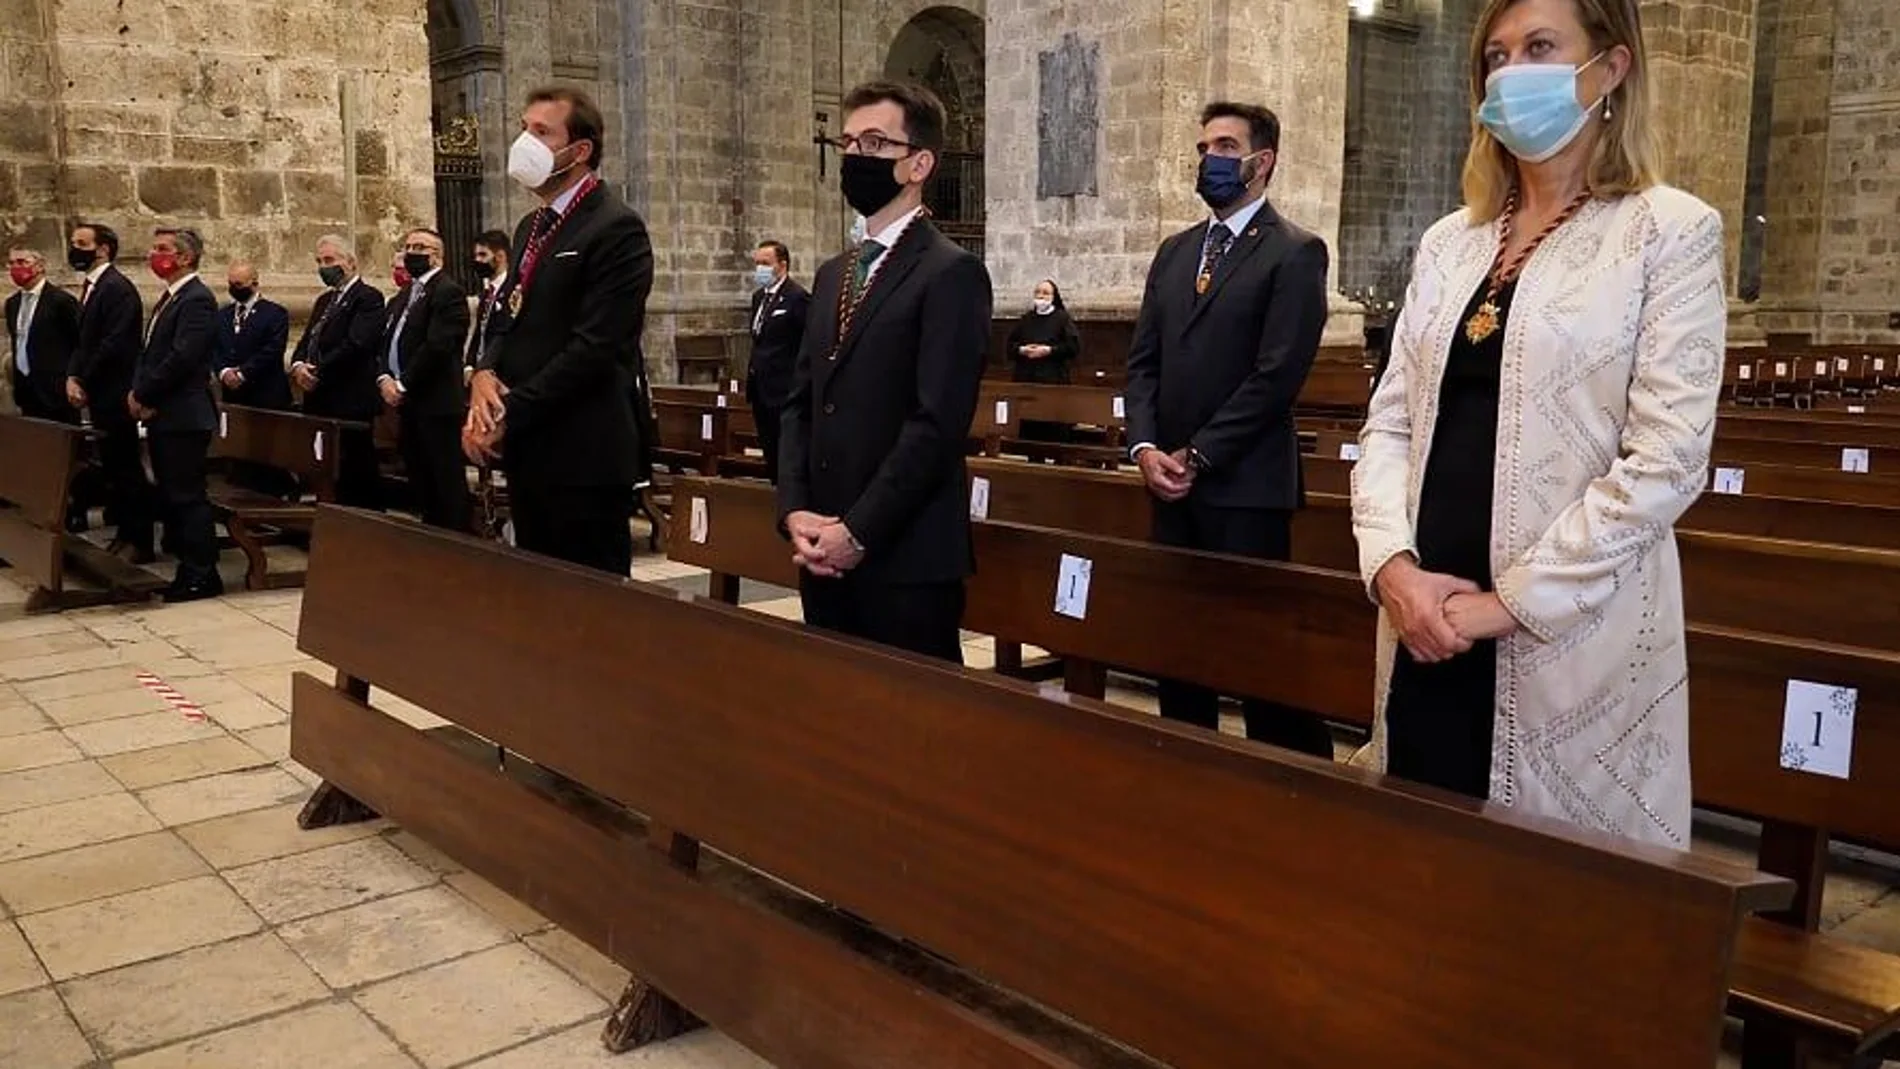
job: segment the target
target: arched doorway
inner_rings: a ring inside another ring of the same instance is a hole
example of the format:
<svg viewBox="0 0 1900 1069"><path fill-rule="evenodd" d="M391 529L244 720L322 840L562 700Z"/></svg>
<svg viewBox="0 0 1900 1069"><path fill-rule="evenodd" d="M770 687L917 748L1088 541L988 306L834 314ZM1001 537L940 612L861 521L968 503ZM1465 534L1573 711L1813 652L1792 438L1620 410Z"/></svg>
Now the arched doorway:
<svg viewBox="0 0 1900 1069"><path fill-rule="evenodd" d="M885 66L885 76L925 84L941 98L947 111L946 152L925 194L937 224L945 234L981 258L984 244L984 24L979 16L960 8L941 6L926 9L907 22L894 37Z"/></svg>

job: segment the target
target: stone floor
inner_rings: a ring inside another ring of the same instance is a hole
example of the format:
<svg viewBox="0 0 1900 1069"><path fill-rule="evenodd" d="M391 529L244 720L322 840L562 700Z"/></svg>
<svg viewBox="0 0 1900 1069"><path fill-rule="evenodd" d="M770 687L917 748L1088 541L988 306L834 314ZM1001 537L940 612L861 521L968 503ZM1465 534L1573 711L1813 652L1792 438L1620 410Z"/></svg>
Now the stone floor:
<svg viewBox="0 0 1900 1069"><path fill-rule="evenodd" d="M315 778L288 758L289 676L294 669L322 667L298 654L294 640L300 592L244 594L183 606L110 607L26 618L22 590L0 569L0 1067L7 1069L451 1069L555 1069L607 1065L665 1069L770 1069L732 1040L709 1031L615 1059L602 1053L597 1033L626 972L447 858L385 822L301 833L292 819ZM1842 935L1900 953L1900 907L1889 868L1850 860L1828 885L1827 924ZM646 556L635 578L703 591L699 570ZM796 619L799 603L788 591L746 584L741 601L755 610ZM1752 850L1745 829L1710 827L1697 848L1746 859ZM188 719L138 679L147 672L204 708L205 720ZM1110 699L1153 712L1152 692L1134 681L1115 680ZM993 663L991 642L971 634L964 650L972 667Z"/></svg>

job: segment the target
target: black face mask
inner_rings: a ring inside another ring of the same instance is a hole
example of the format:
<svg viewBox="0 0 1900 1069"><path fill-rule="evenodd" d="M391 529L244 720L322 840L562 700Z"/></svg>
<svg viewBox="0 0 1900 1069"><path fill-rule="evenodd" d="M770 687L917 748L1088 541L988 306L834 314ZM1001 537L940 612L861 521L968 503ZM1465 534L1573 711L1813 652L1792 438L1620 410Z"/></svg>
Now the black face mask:
<svg viewBox="0 0 1900 1069"><path fill-rule="evenodd" d="M239 303L244 303L249 301L255 293L254 288L235 285L230 285L226 288L233 300Z"/></svg>
<svg viewBox="0 0 1900 1069"><path fill-rule="evenodd" d="M841 169L841 190L849 206L855 211L868 218L894 201L903 192L904 184L898 181L894 172L896 160L870 156L848 154L843 157Z"/></svg>
<svg viewBox="0 0 1900 1069"><path fill-rule="evenodd" d="M473 268L477 276L486 279L495 277L497 266L493 261L478 261L473 261Z"/></svg>
<svg viewBox="0 0 1900 1069"><path fill-rule="evenodd" d="M325 287L334 288L342 284L346 277L343 266L338 265L329 265L319 267L319 276Z"/></svg>
<svg viewBox="0 0 1900 1069"><path fill-rule="evenodd" d="M96 258L96 250L69 247L67 261L70 267L77 272L89 272L95 264Z"/></svg>
<svg viewBox="0 0 1900 1069"><path fill-rule="evenodd" d="M404 253L403 258L404 270L414 279L419 280L433 268L433 264L429 255L422 253Z"/></svg>

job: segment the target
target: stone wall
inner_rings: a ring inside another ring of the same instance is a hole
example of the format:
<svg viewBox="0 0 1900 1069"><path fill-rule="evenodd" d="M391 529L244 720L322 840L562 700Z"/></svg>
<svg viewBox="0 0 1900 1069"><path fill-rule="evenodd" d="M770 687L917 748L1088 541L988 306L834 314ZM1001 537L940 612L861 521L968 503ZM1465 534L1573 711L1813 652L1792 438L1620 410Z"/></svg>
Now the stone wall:
<svg viewBox="0 0 1900 1069"><path fill-rule="evenodd" d="M153 226L170 223L196 226L206 236L210 272L239 256L259 262L268 287L305 304L316 287L309 258L314 237L329 230L352 233L368 270L387 262L402 227L432 219L427 64L421 0L378 0L345 8L245 0L178 6L147 0L60 0L50 17L43 4L13 0L22 8L5 16L6 34L36 24L49 28L43 49L30 38L8 42L7 108L40 109L33 124L51 142L7 146L12 154L51 153L57 165L15 162L20 219L35 242L58 260L63 217L94 217L119 229L129 258L142 255ZM44 89L31 97L50 104L20 103L19 88L31 85ZM157 284L141 271L131 275L154 290ZM6 225L18 232L23 224L9 215Z"/></svg>
<svg viewBox="0 0 1900 1069"><path fill-rule="evenodd" d="M1280 115L1283 127L1281 156L1270 194L1283 214L1337 245L1342 176L1347 24L1344 5L1325 0L1213 7L1193 0L1092 3L1007 0L990 4L988 33L988 263L1000 295L1027 294L1036 279L1054 274L1072 306L1097 314L1132 314L1139 302L1153 252L1166 235L1196 222L1207 212L1194 193L1199 108L1210 98L1234 98L1265 103ZM1100 46L1101 145L1097 195L1039 198L1036 193L1040 54L1057 48L1068 32Z"/></svg>
<svg viewBox="0 0 1900 1069"><path fill-rule="evenodd" d="M1900 8L1880 0L1780 0L1775 39L1771 136L1765 178L1766 227L1759 322L1770 333L1806 334L1823 343L1898 342L1900 334L1889 325L1889 316L1900 311Z"/></svg>
<svg viewBox="0 0 1900 1069"><path fill-rule="evenodd" d="M1382 302L1396 300L1402 293L1420 236L1435 221L1461 204L1461 171L1471 129L1471 102L1467 79L1469 38L1477 13L1477 0L1447 0L1436 8L1388 1L1373 17L1352 20L1339 257L1341 290Z"/></svg>

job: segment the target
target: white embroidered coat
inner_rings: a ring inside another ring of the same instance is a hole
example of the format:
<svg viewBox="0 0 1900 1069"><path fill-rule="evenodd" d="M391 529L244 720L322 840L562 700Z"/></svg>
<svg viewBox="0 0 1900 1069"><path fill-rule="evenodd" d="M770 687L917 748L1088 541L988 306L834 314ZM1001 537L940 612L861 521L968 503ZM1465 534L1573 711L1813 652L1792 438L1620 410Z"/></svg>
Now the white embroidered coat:
<svg viewBox="0 0 1900 1069"><path fill-rule="evenodd" d="M1661 186L1641 194L1591 202L1538 249L1521 275L1508 315L1501 374L1490 555L1496 592L1523 627L1499 643L1491 800L1641 840L1687 848L1691 808L1684 616L1674 524L1704 487L1726 344L1722 224L1714 209L1682 191ZM1363 578L1369 583L1388 559L1414 549L1415 520L1448 353L1464 311L1493 261L1499 238L1497 225L1471 226L1462 211L1435 224L1422 240L1386 374L1371 400L1353 480L1353 512ZM1370 756L1385 768L1385 708L1396 648L1395 630L1381 612L1377 656L1377 716Z"/></svg>

